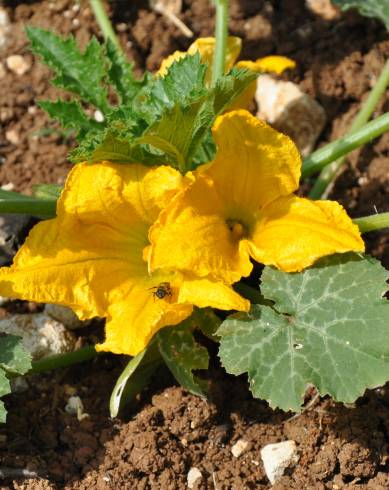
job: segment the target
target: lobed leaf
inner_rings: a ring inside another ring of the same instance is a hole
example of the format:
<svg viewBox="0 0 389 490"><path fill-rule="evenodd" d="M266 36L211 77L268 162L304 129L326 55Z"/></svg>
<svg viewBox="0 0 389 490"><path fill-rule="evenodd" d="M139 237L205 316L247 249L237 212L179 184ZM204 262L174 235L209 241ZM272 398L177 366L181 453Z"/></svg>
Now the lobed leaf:
<svg viewBox="0 0 389 490"><path fill-rule="evenodd" d="M220 358L227 371L236 375L248 372L251 390L256 397L267 399L272 407L298 411L308 384L314 384L322 396L328 394L338 401L353 402L368 388L373 388L384 384L389 378L389 303L383 296L387 288L388 272L374 259L353 254L341 254L322 259L314 266L300 273L288 274L266 266L262 275L261 291L265 298L274 302L273 307L254 305L248 314L233 315L224 322L216 334L221 335Z"/></svg>
<svg viewBox="0 0 389 490"><path fill-rule="evenodd" d="M27 373L31 367L31 357L24 349L20 338L13 335L0 335L0 397L1 397L11 392L11 391L8 375L21 375ZM0 423L4 423L6 420L6 411L3 402L0 402Z"/></svg>
<svg viewBox="0 0 389 490"><path fill-rule="evenodd" d="M107 95L107 90L104 84L107 69L102 47L95 38L92 38L86 47L84 53L81 53L73 36L63 39L52 32L39 28L28 26L26 29L27 35L30 41L32 51L41 56L43 60L56 74L53 84L80 96L82 100L89 102L98 108L104 113L108 112L109 106Z"/></svg>
<svg viewBox="0 0 389 490"><path fill-rule="evenodd" d="M201 310L195 310L191 317L181 323L179 326L169 327L160 330L156 336L160 352L168 367L176 379L184 388L197 395L203 396L206 391L206 386L205 382L194 375L192 370L208 369L209 357L207 349L201 345L197 344L193 336L193 330L200 327L209 315Z"/></svg>
<svg viewBox="0 0 389 490"><path fill-rule="evenodd" d="M387 29L389 29L389 4L388 0L333 0L333 3L338 6L343 10L347 10L351 8L356 8L360 13L362 15L379 19L384 23Z"/></svg>

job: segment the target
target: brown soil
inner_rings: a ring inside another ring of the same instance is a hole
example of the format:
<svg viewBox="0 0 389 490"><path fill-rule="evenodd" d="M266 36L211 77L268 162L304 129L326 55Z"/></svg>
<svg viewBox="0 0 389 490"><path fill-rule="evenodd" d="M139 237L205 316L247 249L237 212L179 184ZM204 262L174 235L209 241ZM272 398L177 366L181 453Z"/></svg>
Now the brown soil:
<svg viewBox="0 0 389 490"><path fill-rule="evenodd" d="M176 387L169 376L157 380L119 419L111 420L108 413L108 399L121 367L120 357L105 356L92 363L29 379L29 389L8 397L9 421L0 431L0 467L21 468L38 473L36 478L8 479L0 489L185 489L187 473L191 467L197 467L203 476L194 488L225 490L270 488L259 455L260 448L267 443L290 439L297 441L300 458L298 464L273 488L282 489L389 489L389 464L387 457L389 422L389 395L385 389L370 392L353 407L344 407L327 400L318 401L309 411L290 421L285 413L271 411L265 403L251 398L244 379L225 376L218 369L213 373L209 401L202 400ZM328 23L306 10L303 0L232 0L230 32L245 38L243 58L253 58L272 53L288 55L297 61L298 68L290 77L318 100L326 110L329 120L320 140L322 144L343 134L389 55L389 43L384 28L377 22L352 14ZM0 54L0 63L11 54L22 54L32 65L26 75L18 76L6 69L1 81L0 106L0 184L13 184L15 189L30 192L32 184L43 182L63 182L70 167L66 160L66 154L73 142L54 126L36 105L37 99L56 96L49 86L49 72L29 54L23 28L26 23L54 29L63 34L73 32L82 44L98 31L86 2L79 8L69 0L6 3L12 24L8 45ZM139 68L157 69L162 57L175 50L186 48L190 41L167 21L148 9L146 0L130 2L112 2L112 14L123 46ZM339 199L354 217L389 210L389 135L350 155L348 169L339 178L331 197ZM185 1L181 18L198 35L212 34L213 12L209 0ZM368 251L389 265L389 234L382 232L366 235ZM74 392L81 397L89 417L81 421L63 411L67 400ZM240 437L249 442L248 452L235 459L230 448ZM380 104L376 114L388 109L387 99Z"/></svg>

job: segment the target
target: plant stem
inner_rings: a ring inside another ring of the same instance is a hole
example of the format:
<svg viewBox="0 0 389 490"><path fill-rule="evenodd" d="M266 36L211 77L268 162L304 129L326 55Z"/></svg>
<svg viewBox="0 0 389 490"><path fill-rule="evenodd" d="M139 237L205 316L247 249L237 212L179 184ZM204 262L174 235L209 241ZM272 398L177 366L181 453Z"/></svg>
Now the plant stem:
<svg viewBox="0 0 389 490"><path fill-rule="evenodd" d="M50 356L37 361L32 362L32 366L28 374L33 374L40 373L54 369L67 367L78 363L88 361L92 359L98 355L98 354L93 346L87 346L75 351L67 353Z"/></svg>
<svg viewBox="0 0 389 490"><path fill-rule="evenodd" d="M360 129L345 137L331 143L316 151L306 158L304 160L302 168L302 178L307 177L316 172L335 160L368 142L385 132L389 130L389 112L388 112L368 123ZM315 192L311 191L310 197L314 199L320 198L322 192Z"/></svg>
<svg viewBox="0 0 389 490"><path fill-rule="evenodd" d="M225 64L227 44L228 26L228 10L229 4L228 0L214 0L216 8L216 19L215 34L216 44L213 64L212 81L214 85L219 77L223 76L225 69Z"/></svg>
<svg viewBox="0 0 389 490"><path fill-rule="evenodd" d="M90 5L92 9L97 22L102 32L105 39L110 39L117 49L120 52L124 55L118 39L114 31L111 23L108 17L105 9L102 0L90 0Z"/></svg>
<svg viewBox="0 0 389 490"><path fill-rule="evenodd" d="M359 229L360 229L361 233L377 230L385 228L389 228L389 212L381 213L359 218L353 219L353 222L358 225Z"/></svg>
<svg viewBox="0 0 389 490"><path fill-rule="evenodd" d="M349 136L364 126L370 118L376 107L381 97L389 83L389 59L385 65L376 83L354 120L348 133ZM320 198L328 193L331 184L337 175L346 158L343 154L342 158L332 162L328 167L322 170L311 191L310 197L314 199Z"/></svg>
<svg viewBox="0 0 389 490"><path fill-rule="evenodd" d="M27 214L37 216L52 217L56 216L56 200L38 199L33 198L29 199L19 198L5 199L0 195L0 213L11 214L17 213L20 214Z"/></svg>

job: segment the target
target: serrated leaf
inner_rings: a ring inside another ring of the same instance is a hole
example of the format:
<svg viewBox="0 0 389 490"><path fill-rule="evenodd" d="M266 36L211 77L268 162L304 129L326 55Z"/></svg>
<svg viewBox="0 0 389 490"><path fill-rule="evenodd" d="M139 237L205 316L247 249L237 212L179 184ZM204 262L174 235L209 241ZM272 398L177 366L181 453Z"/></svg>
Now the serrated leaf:
<svg viewBox="0 0 389 490"><path fill-rule="evenodd" d="M53 81L53 84L78 95L84 100L92 104L98 108L104 113L108 112L109 106L107 96L107 91L103 83L105 79L107 69L103 51L101 46L95 38L90 41L85 49L84 53L81 53L73 36L63 39L52 32L29 26L26 30L33 52L41 56L44 62L55 71L57 76Z"/></svg>
<svg viewBox="0 0 389 490"><path fill-rule="evenodd" d="M192 393L203 397L207 389L204 381L193 375L193 370L208 369L209 357L207 349L196 342L193 336L193 330L201 325L204 318L203 314L201 310L196 310L190 318L184 321L178 326L164 328L158 332L156 338L159 346L159 350L168 367L178 382L186 389Z"/></svg>
<svg viewBox="0 0 389 490"><path fill-rule="evenodd" d="M110 400L110 413L111 417L116 417L123 406L131 401L148 383L152 375L158 367L162 363L162 359L160 355L155 341L153 341L144 350L130 360L120 376L112 392Z"/></svg>
<svg viewBox="0 0 389 490"><path fill-rule="evenodd" d="M343 10L347 10L351 8L356 8L360 13L362 15L379 19L384 23L387 29L389 29L389 4L388 0L333 0L333 3L338 6Z"/></svg>
<svg viewBox="0 0 389 490"><path fill-rule="evenodd" d="M33 185L33 194L35 198L42 199L50 199L55 201L59 198L63 188L63 186L56 184L35 184L37 185Z"/></svg>
<svg viewBox="0 0 389 490"><path fill-rule="evenodd" d="M170 66L167 74L163 77L158 76L150 78L147 85L140 92L134 101L134 110L137 112L150 124L154 123L165 111L173 108L175 104L179 103L186 104L187 102L202 96L206 93L204 82L206 70L206 65L201 63L199 53L192 56L187 56L175 62Z"/></svg>
<svg viewBox="0 0 389 490"><path fill-rule="evenodd" d="M106 43L105 50L106 55L109 60L111 65L108 71L109 80L115 89L121 103L122 104L129 104L147 82L147 77L145 77L141 80L135 80L133 73L133 64L127 62L122 54L118 51L116 47L109 38Z"/></svg>
<svg viewBox="0 0 389 490"><path fill-rule="evenodd" d="M10 393L11 391L10 384L7 375L21 375L27 373L31 367L31 356L23 349L21 338L13 335L4 335L0 335L0 397ZM0 401L0 423L4 423L6 420L6 411L3 402Z"/></svg>
<svg viewBox="0 0 389 490"><path fill-rule="evenodd" d="M388 272L374 259L353 254L343 254L322 259L314 266L300 273L287 274L270 267L265 267L262 277L261 291L267 299L274 301L274 308L254 304L249 314L237 314L226 320L216 334L221 335L220 357L228 372L235 374L249 373L250 387L254 396L268 400L271 406L289 410L298 411L308 384L313 384L322 395L329 394L338 401L353 402L367 389L382 385L389 379L389 302L382 297L387 288Z"/></svg>
<svg viewBox="0 0 389 490"><path fill-rule="evenodd" d="M68 101L59 99L56 101L39 101L38 105L48 113L51 118L59 121L64 128L69 128L77 130L77 139L80 140L90 131L95 131L103 128L104 125L88 117L87 117L80 104L76 100Z"/></svg>

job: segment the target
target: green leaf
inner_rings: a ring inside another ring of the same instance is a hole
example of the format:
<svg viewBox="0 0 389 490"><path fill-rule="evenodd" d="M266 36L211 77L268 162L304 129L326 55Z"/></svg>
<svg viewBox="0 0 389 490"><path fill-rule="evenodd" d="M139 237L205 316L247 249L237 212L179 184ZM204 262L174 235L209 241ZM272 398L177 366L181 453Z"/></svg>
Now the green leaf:
<svg viewBox="0 0 389 490"><path fill-rule="evenodd" d="M388 0L333 0L333 3L338 6L343 10L347 10L351 8L357 8L361 15L362 15L379 19L384 23L387 29L389 29L389 4Z"/></svg>
<svg viewBox="0 0 389 490"><path fill-rule="evenodd" d="M43 60L49 67L55 71L57 76L53 81L53 84L80 96L82 100L89 102L98 108L104 113L108 112L109 106L107 95L107 91L103 84L106 74L107 69L103 51L101 46L95 38L90 41L85 49L84 53L81 53L73 36L63 39L52 32L29 26L26 30L33 52L41 56Z"/></svg>
<svg viewBox="0 0 389 490"><path fill-rule="evenodd" d="M21 338L11 335L0 335L0 397L1 397L11 392L10 384L7 375L21 375L27 373L31 367L31 356L22 348ZM6 411L3 403L0 401L0 423L4 423L6 420Z"/></svg>
<svg viewBox="0 0 389 490"><path fill-rule="evenodd" d="M39 101L38 105L48 113L51 118L59 121L64 128L70 128L74 129L78 132L77 139L80 140L90 131L97 130L104 127L104 125L92 119L87 117L78 101L73 100L71 101L66 101L59 99L55 102L49 101Z"/></svg>
<svg viewBox="0 0 389 490"><path fill-rule="evenodd" d="M111 417L116 417L123 406L131 401L138 393L142 391L149 382L151 377L162 361L155 341L152 341L146 349L130 360L120 376L112 392L110 400L110 413Z"/></svg>
<svg viewBox="0 0 389 490"><path fill-rule="evenodd" d="M108 71L109 80L115 89L119 97L121 104L130 104L134 98L146 83L147 81L147 77L145 77L141 80L135 80L133 73L133 64L127 62L122 54L117 49L112 41L108 39L105 46L105 53L110 62L110 67Z"/></svg>
<svg viewBox="0 0 389 490"><path fill-rule="evenodd" d="M33 186L33 194L35 198L40 199L48 199L56 201L59 198L63 188L63 186L56 184L38 184Z"/></svg>
<svg viewBox="0 0 389 490"><path fill-rule="evenodd" d="M168 367L176 379L184 388L197 395L203 396L206 391L206 383L193 375L193 370L208 368L209 359L208 352L206 348L197 344L193 336L193 330L201 326L204 315L201 310L196 310L189 319L182 322L179 326L169 327L160 330L156 336L160 352Z"/></svg>
<svg viewBox="0 0 389 490"><path fill-rule="evenodd" d="M314 384L322 396L328 394L341 402L354 402L366 389L383 385L389 378L389 302L382 297L387 288L388 272L374 259L353 254L341 254L322 259L314 266L300 273L287 274L270 267L265 267L262 277L261 291L265 297L275 303L273 307L254 305L249 313L234 315L225 321L216 333L222 337L219 355L228 372L236 375L248 372L251 390L256 397L267 399L272 407L298 411L308 384Z"/></svg>

